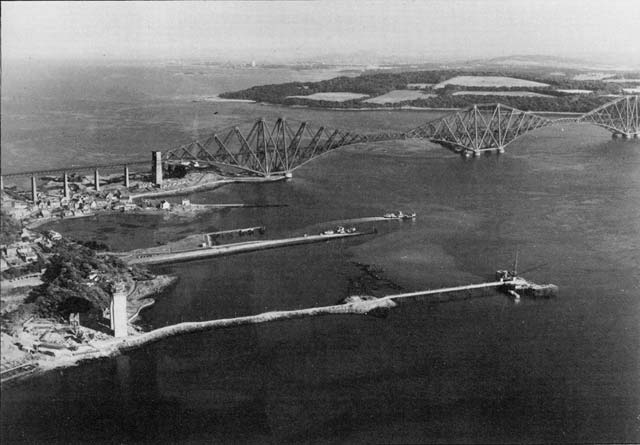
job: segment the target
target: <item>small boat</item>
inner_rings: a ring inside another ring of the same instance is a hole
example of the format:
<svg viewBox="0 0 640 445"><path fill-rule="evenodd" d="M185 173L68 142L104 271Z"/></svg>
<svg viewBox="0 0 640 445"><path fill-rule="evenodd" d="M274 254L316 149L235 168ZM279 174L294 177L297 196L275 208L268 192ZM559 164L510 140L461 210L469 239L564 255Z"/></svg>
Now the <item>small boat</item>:
<svg viewBox="0 0 640 445"><path fill-rule="evenodd" d="M416 215L416 213L415 212L409 213L406 214L399 210L397 211L384 214L383 217L389 219L404 219L402 220L411 219L415 219Z"/></svg>

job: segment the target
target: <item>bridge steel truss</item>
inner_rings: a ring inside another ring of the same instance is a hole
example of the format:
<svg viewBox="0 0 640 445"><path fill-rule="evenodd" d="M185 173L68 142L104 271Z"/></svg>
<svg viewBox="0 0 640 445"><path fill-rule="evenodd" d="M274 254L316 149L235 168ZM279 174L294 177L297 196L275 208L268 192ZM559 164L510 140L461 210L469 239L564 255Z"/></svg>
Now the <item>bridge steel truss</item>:
<svg viewBox="0 0 640 445"><path fill-rule="evenodd" d="M249 131L243 131L238 127L231 127L212 134L203 142L197 140L164 153L163 162L167 164L201 165L257 176L286 175L315 158L338 148L357 143L383 141L395 139L426 139L452 149L465 155L479 155L483 152L490 151L504 152L506 146L530 131L566 121L588 123L603 127L616 134L633 137L640 133L640 96L624 96L579 117L554 120L498 103L474 105L429 122L407 132L391 132L371 134L361 134L346 130L330 129L324 126L314 127L307 122L293 123L281 118L272 124L262 119L255 121Z"/></svg>
<svg viewBox="0 0 640 445"><path fill-rule="evenodd" d="M604 128L610 131L615 135L621 135L626 138L639 137L640 133L640 96L636 95L634 96L624 96L600 107L579 117L575 121L581 123L590 123Z"/></svg>
<svg viewBox="0 0 640 445"><path fill-rule="evenodd" d="M529 112L523 111L497 103L498 104L489 104L475 105L427 123L408 132L406 137L410 138L427 139L453 149L467 155L470 154L479 155L484 151L493 151L504 152L504 147L529 131L551 125L553 121Z"/></svg>
<svg viewBox="0 0 640 445"><path fill-rule="evenodd" d="M272 125L263 119L257 120L248 132L244 132L238 127L233 127L211 134L203 143L197 140L169 151L163 155L163 162L172 165L186 164L204 166L212 166L222 170L240 171L246 174L260 176L285 175L300 167L316 157L341 147L356 143L395 139L402 136L396 133L382 133L371 135L363 135L349 131L327 128L323 126L313 128L307 121L292 125L282 117Z"/></svg>

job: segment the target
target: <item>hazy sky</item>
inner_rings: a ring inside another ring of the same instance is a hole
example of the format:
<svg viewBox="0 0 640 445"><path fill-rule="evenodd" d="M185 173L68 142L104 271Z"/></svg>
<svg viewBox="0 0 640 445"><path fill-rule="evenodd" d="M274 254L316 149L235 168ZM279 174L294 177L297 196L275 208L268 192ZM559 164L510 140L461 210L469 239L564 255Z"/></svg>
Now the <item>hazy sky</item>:
<svg viewBox="0 0 640 445"><path fill-rule="evenodd" d="M584 55L590 53L619 53L636 60L640 58L640 0L436 0L414 1L339 1L182 2L2 2L2 57L61 58L190 58L194 57L268 60L272 58L313 58L320 55L374 52L380 56L422 57L426 60L445 56L470 58L516 54Z"/></svg>

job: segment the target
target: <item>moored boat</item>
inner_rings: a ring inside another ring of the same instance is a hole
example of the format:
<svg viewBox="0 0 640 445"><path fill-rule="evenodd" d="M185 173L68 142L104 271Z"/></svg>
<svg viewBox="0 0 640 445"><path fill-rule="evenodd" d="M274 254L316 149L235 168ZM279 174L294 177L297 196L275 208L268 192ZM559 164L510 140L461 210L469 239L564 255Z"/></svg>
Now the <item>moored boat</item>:
<svg viewBox="0 0 640 445"><path fill-rule="evenodd" d="M398 211L387 213L386 213L382 216L387 219L415 219L416 215L415 211L411 213L406 213L406 214L399 210Z"/></svg>

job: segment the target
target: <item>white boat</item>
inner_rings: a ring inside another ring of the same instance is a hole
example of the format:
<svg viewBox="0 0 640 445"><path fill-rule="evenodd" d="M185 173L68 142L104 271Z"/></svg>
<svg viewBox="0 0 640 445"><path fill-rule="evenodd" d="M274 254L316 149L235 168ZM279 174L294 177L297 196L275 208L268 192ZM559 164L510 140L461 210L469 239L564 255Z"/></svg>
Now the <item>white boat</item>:
<svg viewBox="0 0 640 445"><path fill-rule="evenodd" d="M384 218L391 219L415 219L416 215L416 213L415 212L409 213L406 214L401 211L397 211L395 212L387 213L383 215Z"/></svg>

